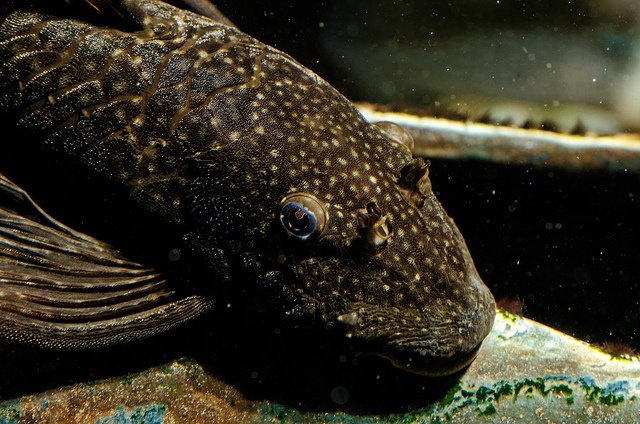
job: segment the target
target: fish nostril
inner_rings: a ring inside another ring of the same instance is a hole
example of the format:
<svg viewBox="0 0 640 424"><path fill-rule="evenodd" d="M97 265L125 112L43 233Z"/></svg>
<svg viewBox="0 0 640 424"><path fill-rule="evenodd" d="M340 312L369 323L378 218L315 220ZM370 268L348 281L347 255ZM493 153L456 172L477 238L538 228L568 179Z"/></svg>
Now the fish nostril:
<svg viewBox="0 0 640 424"><path fill-rule="evenodd" d="M429 172L430 162L426 161L421 158L417 158L412 161L402 169L398 180L398 184L405 199L420 209L423 205L425 199L432 190L431 183L429 177Z"/></svg>
<svg viewBox="0 0 640 424"><path fill-rule="evenodd" d="M393 227L391 223L390 216L388 213L379 219L368 232L368 242L375 246L380 246L386 244L387 240L390 239L393 234Z"/></svg>
<svg viewBox="0 0 640 424"><path fill-rule="evenodd" d="M374 247L380 247L385 246L387 242L393 235L393 226L391 216L389 213L383 215L381 210L375 202L370 202L365 209L358 210L358 225L364 234L364 238L368 244Z"/></svg>

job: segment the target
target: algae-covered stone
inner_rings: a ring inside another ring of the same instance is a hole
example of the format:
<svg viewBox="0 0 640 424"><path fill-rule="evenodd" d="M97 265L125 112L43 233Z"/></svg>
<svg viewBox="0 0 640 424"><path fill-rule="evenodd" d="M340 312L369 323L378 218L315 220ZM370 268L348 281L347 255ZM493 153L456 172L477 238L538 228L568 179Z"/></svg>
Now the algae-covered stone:
<svg viewBox="0 0 640 424"><path fill-rule="evenodd" d="M499 313L492 331L480 351L476 360L441 398L406 411L382 415L351 415L343 405L331 411L315 412L300 410L265 399L247 399L240 391L212 375L193 360L183 359L133 375L108 379L87 384L78 384L20 398L0 404L0 423L55 422L135 423L256 422L410 423L415 422L434 423L499 422L503 423L536 422L544 423L561 422L599 423L606 422L634 422L640 407L640 363L636 357L615 358L568 336L535 322L505 313Z"/></svg>

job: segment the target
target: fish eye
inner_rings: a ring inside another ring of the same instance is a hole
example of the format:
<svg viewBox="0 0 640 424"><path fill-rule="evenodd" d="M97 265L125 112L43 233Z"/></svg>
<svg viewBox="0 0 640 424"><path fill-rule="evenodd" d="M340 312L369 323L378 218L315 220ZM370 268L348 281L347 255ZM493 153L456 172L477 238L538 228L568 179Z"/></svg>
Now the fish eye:
<svg viewBox="0 0 640 424"><path fill-rule="evenodd" d="M327 219L327 214L325 209L316 197L307 193L294 193L285 197L282 201L279 216L279 223L290 238L303 241L313 237L319 236L323 231L326 225Z"/></svg>

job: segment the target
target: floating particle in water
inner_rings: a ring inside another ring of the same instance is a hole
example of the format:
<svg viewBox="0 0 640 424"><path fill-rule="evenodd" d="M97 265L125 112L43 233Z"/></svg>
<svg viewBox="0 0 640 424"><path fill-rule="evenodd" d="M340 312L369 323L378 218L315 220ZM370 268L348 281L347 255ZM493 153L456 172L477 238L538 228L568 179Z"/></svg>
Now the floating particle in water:
<svg viewBox="0 0 640 424"><path fill-rule="evenodd" d="M168 259L173 262L179 261L181 257L181 253L180 249L171 249L168 253Z"/></svg>
<svg viewBox="0 0 640 424"><path fill-rule="evenodd" d="M331 401L337 405L343 405L347 403L350 395L348 390L342 386L338 386L331 389L330 395Z"/></svg>

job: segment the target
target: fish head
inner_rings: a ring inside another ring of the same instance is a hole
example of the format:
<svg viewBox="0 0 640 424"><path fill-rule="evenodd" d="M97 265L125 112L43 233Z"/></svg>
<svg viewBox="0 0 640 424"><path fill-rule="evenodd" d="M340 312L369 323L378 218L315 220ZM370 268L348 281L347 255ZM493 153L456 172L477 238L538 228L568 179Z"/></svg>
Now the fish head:
<svg viewBox="0 0 640 424"><path fill-rule="evenodd" d="M412 137L393 124L374 125L366 121L352 104L323 81L309 77L308 84L287 84L281 75L270 91L260 86L249 98L263 101L239 114L256 118L234 142L208 154L197 191L196 214L207 219L199 222L224 249L235 279L259 293L260 305L278 312L284 321L294 326L324 328L343 332L359 351L387 358L398 368L426 375L442 375L456 372L470 363L493 323L496 308L492 295L479 276L463 237L436 197L429 178L429 162L411 155Z"/></svg>

